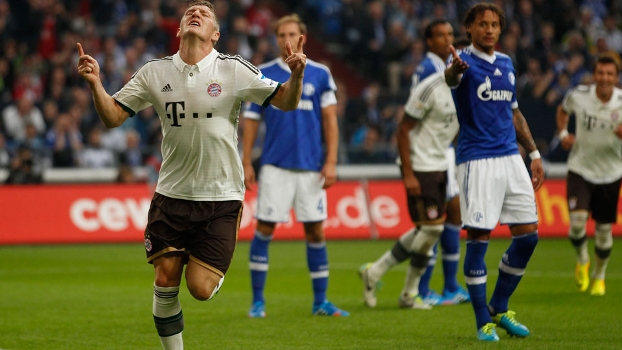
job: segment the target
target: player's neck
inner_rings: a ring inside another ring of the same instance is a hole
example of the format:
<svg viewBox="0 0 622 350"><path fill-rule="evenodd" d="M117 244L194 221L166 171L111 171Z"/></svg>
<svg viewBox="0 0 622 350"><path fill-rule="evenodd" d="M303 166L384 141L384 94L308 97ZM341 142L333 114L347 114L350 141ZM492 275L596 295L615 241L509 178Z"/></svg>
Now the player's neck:
<svg viewBox="0 0 622 350"><path fill-rule="evenodd" d="M477 44L478 43L473 42L473 44L474 48L486 54L491 56L494 55L495 49L494 51L494 46L489 48L484 48Z"/></svg>
<svg viewBox="0 0 622 350"><path fill-rule="evenodd" d="M601 88L599 89L597 85L596 90L596 95L599 100L604 103L607 103L611 98L613 94L613 88Z"/></svg>
<svg viewBox="0 0 622 350"><path fill-rule="evenodd" d="M182 40L180 44L179 54L181 59L187 64L192 65L196 64L212 52L213 48L211 42L207 43L203 41L200 41L196 38L192 39Z"/></svg>

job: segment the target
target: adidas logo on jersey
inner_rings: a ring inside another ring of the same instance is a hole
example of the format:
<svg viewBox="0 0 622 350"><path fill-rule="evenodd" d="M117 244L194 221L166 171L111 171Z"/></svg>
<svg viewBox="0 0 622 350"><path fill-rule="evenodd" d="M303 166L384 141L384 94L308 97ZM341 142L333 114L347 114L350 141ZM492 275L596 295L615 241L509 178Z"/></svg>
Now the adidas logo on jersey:
<svg viewBox="0 0 622 350"><path fill-rule="evenodd" d="M502 74L502 73L497 67L494 72L494 76L501 76Z"/></svg>
<svg viewBox="0 0 622 350"><path fill-rule="evenodd" d="M161 89L161 92L172 92L173 90L170 85L171 84L167 84L166 86Z"/></svg>

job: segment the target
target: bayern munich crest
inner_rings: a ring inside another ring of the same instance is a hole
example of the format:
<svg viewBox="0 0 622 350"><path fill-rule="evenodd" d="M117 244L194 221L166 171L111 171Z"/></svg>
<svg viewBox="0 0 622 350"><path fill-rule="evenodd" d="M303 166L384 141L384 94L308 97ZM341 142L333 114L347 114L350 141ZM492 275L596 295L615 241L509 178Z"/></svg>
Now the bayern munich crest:
<svg viewBox="0 0 622 350"><path fill-rule="evenodd" d="M153 247L152 248L152 244L149 238L145 238L144 240L145 248L149 253L151 251Z"/></svg>
<svg viewBox="0 0 622 350"><path fill-rule="evenodd" d="M436 206L432 206L427 208L427 213L428 219L434 219L438 217L438 213L439 214Z"/></svg>
<svg viewBox="0 0 622 350"><path fill-rule="evenodd" d="M217 97L221 94L222 90L220 84L216 83L212 83L208 86L207 90L208 94L212 97Z"/></svg>

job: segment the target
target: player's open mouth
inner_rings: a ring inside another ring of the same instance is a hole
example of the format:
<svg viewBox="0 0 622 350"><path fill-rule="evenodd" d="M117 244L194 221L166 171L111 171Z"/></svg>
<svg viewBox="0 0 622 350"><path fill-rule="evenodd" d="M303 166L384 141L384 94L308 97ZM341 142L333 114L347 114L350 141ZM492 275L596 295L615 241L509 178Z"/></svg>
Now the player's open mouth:
<svg viewBox="0 0 622 350"><path fill-rule="evenodd" d="M193 26L200 27L200 23L197 21L192 21L188 24L191 26Z"/></svg>

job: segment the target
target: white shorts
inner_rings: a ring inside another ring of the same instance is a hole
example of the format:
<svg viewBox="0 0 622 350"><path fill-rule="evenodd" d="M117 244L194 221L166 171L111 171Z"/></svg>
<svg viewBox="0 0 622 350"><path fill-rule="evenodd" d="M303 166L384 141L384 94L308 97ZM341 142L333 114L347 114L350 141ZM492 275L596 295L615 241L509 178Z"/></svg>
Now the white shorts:
<svg viewBox="0 0 622 350"><path fill-rule="evenodd" d="M258 184L257 208L255 217L260 220L268 222L288 222L290 218L290 212L293 206L297 222L313 222L324 221L327 217L327 201L326 192L323 188L324 181L319 172L292 170L279 168L272 165L265 165L261 167Z"/></svg>
<svg viewBox="0 0 622 350"><path fill-rule="evenodd" d="M447 175L446 196L446 200L448 201L455 197L459 195L459 187L456 175L456 168L455 151L454 147L449 147L446 152L446 157L448 162Z"/></svg>
<svg viewBox="0 0 622 350"><path fill-rule="evenodd" d="M471 228L487 230L493 230L499 221L502 224L529 224L538 222L534 190L524 162L520 155L512 155L503 157L481 159L462 163L457 166L457 173L460 190L460 204L464 228Z"/></svg>

